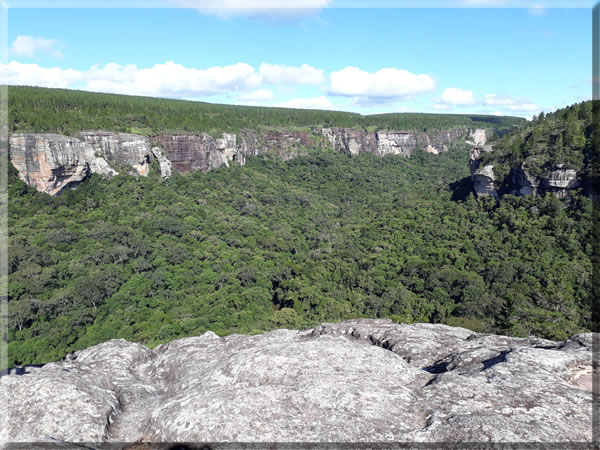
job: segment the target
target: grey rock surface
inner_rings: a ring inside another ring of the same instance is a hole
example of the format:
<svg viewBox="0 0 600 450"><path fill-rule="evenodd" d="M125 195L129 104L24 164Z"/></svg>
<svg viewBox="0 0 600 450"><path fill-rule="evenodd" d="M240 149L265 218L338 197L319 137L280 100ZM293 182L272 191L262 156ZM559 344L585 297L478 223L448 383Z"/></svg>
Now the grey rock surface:
<svg viewBox="0 0 600 450"><path fill-rule="evenodd" d="M493 169L493 165L489 164L475 170L471 177L473 184L473 189L478 196L491 196L496 199L499 198L495 183L496 178Z"/></svg>
<svg viewBox="0 0 600 450"><path fill-rule="evenodd" d="M161 174L161 177L166 179L170 177L172 173L172 168L171 161L164 155L162 150L158 147L152 147L152 153L159 163L160 170Z"/></svg>
<svg viewBox="0 0 600 450"><path fill-rule="evenodd" d="M48 133L42 134L32 133L11 135L9 143L11 162L17 170L21 179L30 186L42 192L52 195L58 194L65 189L75 187L93 172L108 177L119 174L111 164L116 163L134 175L147 176L149 167L149 140L145 137L131 134L90 131L71 137Z"/></svg>
<svg viewBox="0 0 600 450"><path fill-rule="evenodd" d="M321 132L328 140L334 151L352 156L356 156L363 153L371 153L380 156L391 154L409 157L418 147L430 153L438 154L448 150L449 146L460 139L465 137L467 130L462 129L442 130L433 130L420 132L391 130L383 130L375 132L370 132L348 128L322 128Z"/></svg>
<svg viewBox="0 0 600 450"><path fill-rule="evenodd" d="M243 164L245 161L245 155L240 152L240 148L237 143L237 138L235 134L224 133L221 138L215 139L205 133L197 135L165 135L155 136L154 140L158 142L165 149L167 158L171 161L172 168L180 173L190 172L199 170L206 171L223 166L228 167L231 162L237 161Z"/></svg>
<svg viewBox="0 0 600 450"><path fill-rule="evenodd" d="M279 330L254 336L232 335L222 338L209 331L202 336L179 339L151 350L141 345L115 339L68 356L65 360L29 370L25 375L9 374L0 378L0 402L8 406L8 425L0 431L2 442L62 441L77 442L217 442L226 441L249 442L450 442L590 442L592 438L591 334L576 335L564 342L479 334L462 328L425 324L396 324L384 319L373 320L363 319L323 325L305 331Z"/></svg>
<svg viewBox="0 0 600 450"><path fill-rule="evenodd" d="M100 156L108 161L121 163L123 165L130 168L131 174L142 176L147 176L149 171L150 143L149 139L144 136L127 133L116 133L101 131L88 131L77 134L79 138L91 146L95 154Z"/></svg>

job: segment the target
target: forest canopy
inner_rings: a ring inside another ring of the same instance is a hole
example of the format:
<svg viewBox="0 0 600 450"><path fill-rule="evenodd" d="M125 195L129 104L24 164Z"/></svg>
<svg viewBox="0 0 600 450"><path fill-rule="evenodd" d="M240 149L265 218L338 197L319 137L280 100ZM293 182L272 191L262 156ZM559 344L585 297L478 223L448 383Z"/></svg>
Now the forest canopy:
<svg viewBox="0 0 600 450"><path fill-rule="evenodd" d="M411 130L461 128L486 128L511 129L525 124L525 119L511 117L447 114L387 114L368 116L346 112L284 108L213 104L203 102L88 92L73 90L19 86L8 86L9 131L13 133L26 132L50 132L69 135L80 131L93 129L151 135L162 133L193 133L206 132L214 137L224 132L238 132L243 129L285 128L289 130L294 128L335 127Z"/></svg>

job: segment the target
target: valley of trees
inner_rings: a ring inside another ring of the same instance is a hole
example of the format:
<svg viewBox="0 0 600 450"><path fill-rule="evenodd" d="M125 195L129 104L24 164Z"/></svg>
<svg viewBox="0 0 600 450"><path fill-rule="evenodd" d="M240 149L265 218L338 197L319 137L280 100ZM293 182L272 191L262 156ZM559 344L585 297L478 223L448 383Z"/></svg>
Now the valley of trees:
<svg viewBox="0 0 600 450"><path fill-rule="evenodd" d="M69 353L116 337L152 345L212 330L218 334L257 333L281 327L300 328L357 317L384 317L399 322L427 322L463 326L476 331L561 339L590 329L592 321L592 202L581 190L573 191L569 203L548 195L543 198L503 196L499 203L490 198L475 198L471 192L468 165L468 145L457 145L448 152L436 156L418 150L411 158L363 156L352 158L319 148L287 162L267 155L248 159L247 165L173 176L167 181L162 180L155 160L148 178L119 175L108 181L96 176L56 198L37 192L18 179L15 168L9 167L9 366L54 361ZM579 145L579 133L568 144L569 112L558 111L501 140L538 133L537 128L559 129L550 123L567 123L562 151L567 153L566 162L585 160L585 149L589 149L592 136L584 133L585 145ZM588 128L585 112L575 111L579 130ZM513 163L512 156L501 143L497 158ZM297 111L301 113L332 117L330 112ZM531 150L523 143L521 155Z"/></svg>

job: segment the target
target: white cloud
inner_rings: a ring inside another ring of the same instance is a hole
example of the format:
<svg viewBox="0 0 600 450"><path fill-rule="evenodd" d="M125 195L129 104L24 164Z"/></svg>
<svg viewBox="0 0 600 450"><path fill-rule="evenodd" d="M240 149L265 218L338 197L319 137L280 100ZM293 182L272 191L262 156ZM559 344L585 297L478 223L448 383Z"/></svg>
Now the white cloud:
<svg viewBox="0 0 600 450"><path fill-rule="evenodd" d="M333 105L329 99L323 95L319 97L309 98L297 98L293 99L283 102L278 103L276 106L291 108L306 109L331 109Z"/></svg>
<svg viewBox="0 0 600 450"><path fill-rule="evenodd" d="M435 89L435 82L430 76L423 74L417 75L407 71L393 68L385 68L373 73L366 72L357 67L348 66L339 71L330 73L330 82L329 93L333 95L387 99L396 99L413 96L429 92Z"/></svg>
<svg viewBox="0 0 600 450"><path fill-rule="evenodd" d="M324 8L330 4L331 0L223 0L216 2L213 0L174 0L174 3L179 6L189 8L194 8L202 14L215 15L221 18L228 19L232 17L238 16L288 18L303 17L317 14L320 9Z"/></svg>
<svg viewBox="0 0 600 450"><path fill-rule="evenodd" d="M70 69L52 68L43 68L36 64L25 64L13 61L7 64L0 64L0 78L2 82L11 85L20 85L37 86L59 88L68 88L83 79L85 74L82 72Z"/></svg>
<svg viewBox="0 0 600 450"><path fill-rule="evenodd" d="M264 83L270 84L289 85L318 85L324 83L325 79L323 70L315 68L307 64L303 64L299 67L295 67L262 63L259 68L258 72L261 76Z"/></svg>
<svg viewBox="0 0 600 450"><path fill-rule="evenodd" d="M451 105L472 105L476 103L474 96L472 91L460 89L460 88L451 87L444 90L441 96L440 101L441 103Z"/></svg>
<svg viewBox="0 0 600 450"><path fill-rule="evenodd" d="M152 95L172 97L212 95L256 88L260 85L260 77L255 71L253 67L245 63L239 63L227 66L216 66L206 69L188 68L170 61L163 64L158 64L151 68L139 69L134 65L122 66L113 63L105 66L101 69L96 68L87 74L87 82L85 89L95 91L143 95Z"/></svg>
<svg viewBox="0 0 600 450"><path fill-rule="evenodd" d="M10 55L23 56L31 58L35 57L38 52L40 52L49 56L57 58L62 58L63 56L62 52L57 47L61 46L60 42L56 40L24 35L19 35L12 44L9 50Z"/></svg>
<svg viewBox="0 0 600 450"><path fill-rule="evenodd" d="M536 3L529 9L529 13L534 16L540 16L545 14L545 10L544 6L540 3Z"/></svg>
<svg viewBox="0 0 600 450"><path fill-rule="evenodd" d="M258 90L244 93L238 96L238 100L243 101L256 102L272 100L274 97L273 91L266 89L260 89Z"/></svg>
<svg viewBox="0 0 600 450"><path fill-rule="evenodd" d="M259 102L275 100L276 96L271 89L263 88L264 84L275 85L278 90L285 90L289 85L316 84L324 81L323 71L304 64L299 67L284 66L262 63L258 71L247 63L238 63L226 66L216 66L205 69L188 68L170 61L147 68L141 68L132 64L123 66L115 63L109 63L103 66L94 65L85 71L57 68L45 68L35 64L27 64L13 61L6 65L0 64L0 76L9 84L82 89L91 91L178 98L202 98L214 95L236 95L239 102ZM332 106L325 96L316 99L300 99L292 101L291 106L299 105L310 101L310 105L328 107Z"/></svg>
<svg viewBox="0 0 600 450"><path fill-rule="evenodd" d="M514 99L508 96L499 96L495 94L488 94L484 95L484 104L489 105L511 105L515 103Z"/></svg>
<svg viewBox="0 0 600 450"><path fill-rule="evenodd" d="M517 104L508 106L505 108L509 111L518 112L531 112L540 111L541 109L539 106L534 103L527 103L525 104Z"/></svg>
<svg viewBox="0 0 600 450"><path fill-rule="evenodd" d="M530 101L522 99L516 99L507 95L485 94L483 103L486 105L493 106L499 106L506 111L513 112L525 112L540 111L541 109L538 105Z"/></svg>
<svg viewBox="0 0 600 450"><path fill-rule="evenodd" d="M449 105L445 104L441 104L435 103L437 104L433 104L432 108L437 111L443 111L450 110L451 108Z"/></svg>

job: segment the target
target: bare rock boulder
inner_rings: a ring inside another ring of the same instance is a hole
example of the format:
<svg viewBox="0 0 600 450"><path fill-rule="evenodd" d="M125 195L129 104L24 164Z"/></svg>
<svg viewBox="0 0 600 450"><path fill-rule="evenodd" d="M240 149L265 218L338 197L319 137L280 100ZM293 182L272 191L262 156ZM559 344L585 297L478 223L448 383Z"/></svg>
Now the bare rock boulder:
<svg viewBox="0 0 600 450"><path fill-rule="evenodd" d="M466 442L537 442L552 447L554 443L592 442L591 334L577 335L564 342L479 334L462 328L425 324L396 324L388 320L360 320L322 325L308 331L280 330L253 336L233 335L222 338L209 331L202 336L179 339L152 349L122 340L112 340L68 356L65 360L0 378L0 401L9 407L0 436L3 442L52 442L91 443L130 442Z"/></svg>

